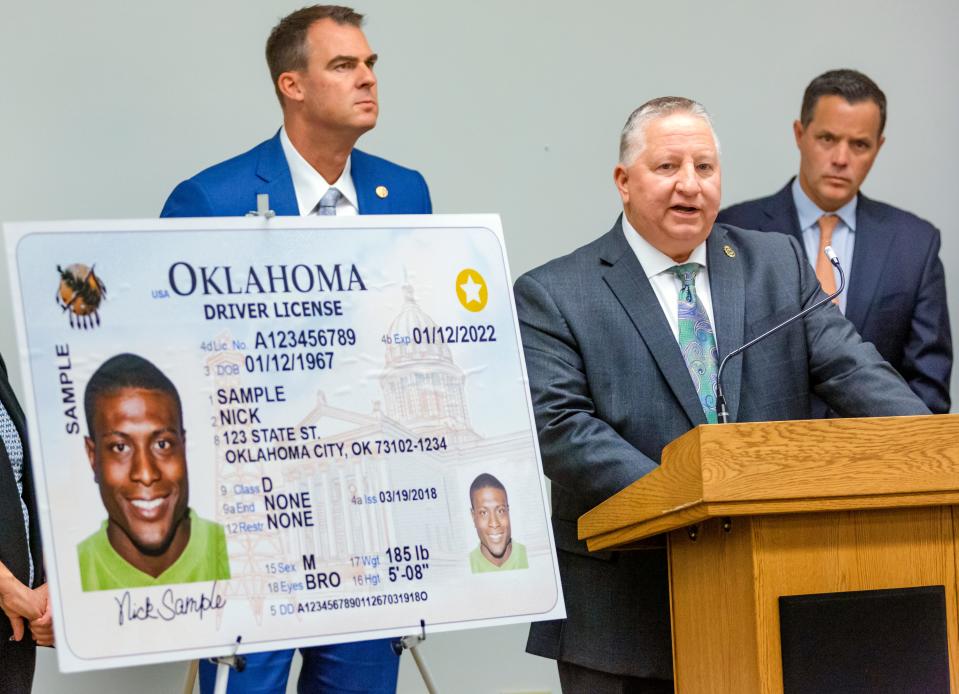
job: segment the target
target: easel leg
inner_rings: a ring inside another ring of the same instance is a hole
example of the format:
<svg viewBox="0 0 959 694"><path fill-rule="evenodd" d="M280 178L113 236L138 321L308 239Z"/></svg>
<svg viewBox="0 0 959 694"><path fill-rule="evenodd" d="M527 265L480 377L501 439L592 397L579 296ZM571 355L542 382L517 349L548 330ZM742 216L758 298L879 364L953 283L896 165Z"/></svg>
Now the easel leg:
<svg viewBox="0 0 959 694"><path fill-rule="evenodd" d="M418 645L409 646L409 650L412 655L429 694L439 694L429 670L424 660L418 650Z"/></svg>
<svg viewBox="0 0 959 694"><path fill-rule="evenodd" d="M199 662L198 660L193 660L188 663L187 672L183 692L183 694L193 694L194 689L198 672Z"/></svg>
<svg viewBox="0 0 959 694"><path fill-rule="evenodd" d="M401 655L403 650L409 650L413 657L417 667L429 694L439 694L424 658L419 652L418 647L426 640L425 624L425 620L420 620L421 631L419 635L410 635L403 637L397 642L394 643L394 649L398 656Z"/></svg>
<svg viewBox="0 0 959 694"><path fill-rule="evenodd" d="M231 665L221 662L217 666L216 676L214 690L214 694L226 694L228 680L231 668Z"/></svg>
<svg viewBox="0 0 959 694"><path fill-rule="evenodd" d="M217 664L216 674L214 688L214 694L226 694L227 690L227 686L230 670L234 669L238 672L242 672L245 667L245 660L244 656L238 655L237 652L243 636L238 636L235 643L232 655L223 657L213 658L210 661Z"/></svg>

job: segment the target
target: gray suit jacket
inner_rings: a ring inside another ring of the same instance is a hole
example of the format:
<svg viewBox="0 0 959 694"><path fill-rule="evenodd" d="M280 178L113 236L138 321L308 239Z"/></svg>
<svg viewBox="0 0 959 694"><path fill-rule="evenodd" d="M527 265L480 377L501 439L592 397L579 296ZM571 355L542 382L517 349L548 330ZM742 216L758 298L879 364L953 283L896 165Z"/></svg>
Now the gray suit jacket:
<svg viewBox="0 0 959 694"><path fill-rule="evenodd" d="M617 220L611 231L592 243L521 276L516 282L515 294L545 472L552 482L553 520L569 619L532 625L528 651L603 671L640 677L671 678L671 662L665 550L589 553L576 536L577 517L658 466L663 446L706 419L677 344L658 301ZM729 362L722 378L732 422L809 418L813 391L844 416L928 414L927 409L869 343L864 343L851 325L831 303ZM707 241L707 259L720 358L753 337L793 315L823 296L799 243L788 236L715 225Z"/></svg>

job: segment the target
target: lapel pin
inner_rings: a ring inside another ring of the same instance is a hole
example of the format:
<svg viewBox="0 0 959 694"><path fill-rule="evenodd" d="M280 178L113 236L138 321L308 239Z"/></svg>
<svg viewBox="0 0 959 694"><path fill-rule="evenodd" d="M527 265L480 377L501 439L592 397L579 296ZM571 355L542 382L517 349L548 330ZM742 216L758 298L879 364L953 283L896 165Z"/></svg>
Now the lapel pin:
<svg viewBox="0 0 959 694"><path fill-rule="evenodd" d="M727 244L723 246L724 253L730 258L736 258L736 251L729 245Z"/></svg>
<svg viewBox="0 0 959 694"><path fill-rule="evenodd" d="M382 185L380 185L375 188L375 193L378 197L382 199L388 197L389 193L388 189Z"/></svg>

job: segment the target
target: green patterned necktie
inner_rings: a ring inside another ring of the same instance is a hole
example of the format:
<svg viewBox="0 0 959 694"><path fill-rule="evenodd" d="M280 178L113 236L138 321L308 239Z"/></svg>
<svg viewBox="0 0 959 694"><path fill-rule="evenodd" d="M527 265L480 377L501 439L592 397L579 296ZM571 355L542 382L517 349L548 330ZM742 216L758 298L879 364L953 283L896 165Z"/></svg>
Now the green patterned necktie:
<svg viewBox="0 0 959 694"><path fill-rule="evenodd" d="M678 343L696 389L708 423L717 423L716 404L716 388L718 364L718 352L714 332L707 314L700 302L696 292L695 279L700 267L698 263L687 263L669 268L679 279L682 284L678 298L678 322L679 326Z"/></svg>

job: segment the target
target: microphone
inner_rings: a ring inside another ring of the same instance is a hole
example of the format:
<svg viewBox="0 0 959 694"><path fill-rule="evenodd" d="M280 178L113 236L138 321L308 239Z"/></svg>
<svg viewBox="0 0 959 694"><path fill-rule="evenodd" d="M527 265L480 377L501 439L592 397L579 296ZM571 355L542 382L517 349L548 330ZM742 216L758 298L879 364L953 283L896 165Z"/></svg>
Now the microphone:
<svg viewBox="0 0 959 694"><path fill-rule="evenodd" d="M842 270L838 256L832 247L827 245L824 250L824 253L833 265L839 269L842 275Z"/></svg>
<svg viewBox="0 0 959 694"><path fill-rule="evenodd" d="M845 290L845 275L838 256L830 245L825 247L824 253L840 274L840 284L836 291L799 313L744 344L740 347L726 355L720 364L717 372L716 399L717 416L719 423L728 423L728 411L722 389L722 372L729 359L740 354L750 347L783 328L804 317L813 311L827 304L840 295Z"/></svg>

